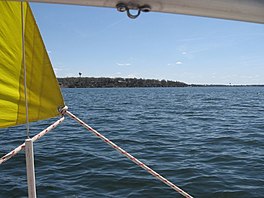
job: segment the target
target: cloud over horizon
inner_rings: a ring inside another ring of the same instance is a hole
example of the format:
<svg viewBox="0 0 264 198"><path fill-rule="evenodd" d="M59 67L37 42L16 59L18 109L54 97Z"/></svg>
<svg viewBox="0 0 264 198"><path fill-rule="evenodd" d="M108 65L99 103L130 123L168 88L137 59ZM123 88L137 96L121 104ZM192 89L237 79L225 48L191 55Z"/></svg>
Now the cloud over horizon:
<svg viewBox="0 0 264 198"><path fill-rule="evenodd" d="M131 63L116 63L116 65L121 66L131 66Z"/></svg>

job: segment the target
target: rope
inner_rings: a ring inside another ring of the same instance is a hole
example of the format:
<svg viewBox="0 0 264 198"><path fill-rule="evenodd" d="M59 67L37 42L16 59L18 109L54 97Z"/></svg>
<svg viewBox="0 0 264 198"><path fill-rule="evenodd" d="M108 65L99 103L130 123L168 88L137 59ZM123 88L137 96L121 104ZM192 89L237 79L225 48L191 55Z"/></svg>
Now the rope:
<svg viewBox="0 0 264 198"><path fill-rule="evenodd" d="M28 105L27 88L27 75L26 64L25 47L25 34L24 17L24 9L23 2L21 2L21 10L22 34L22 64L24 71L24 93L25 99L26 115L26 135L29 140L29 122Z"/></svg>
<svg viewBox="0 0 264 198"><path fill-rule="evenodd" d="M38 134L33 137L32 140L34 142L39 139L50 131L56 127L61 123L64 121L64 117L61 118L45 129ZM25 148L25 143L22 144L4 156L0 159L0 164L1 164L14 156L23 149Z"/></svg>
<svg viewBox="0 0 264 198"><path fill-rule="evenodd" d="M191 198L193 197L181 189L165 178L150 168L146 165L124 150L111 141L101 134L84 122L70 112L66 110L64 110L61 112L66 114L83 126L85 128L91 132L96 136L108 144L113 148L118 151L123 155L125 156L139 166L144 169L149 173L167 185L182 195L187 198Z"/></svg>

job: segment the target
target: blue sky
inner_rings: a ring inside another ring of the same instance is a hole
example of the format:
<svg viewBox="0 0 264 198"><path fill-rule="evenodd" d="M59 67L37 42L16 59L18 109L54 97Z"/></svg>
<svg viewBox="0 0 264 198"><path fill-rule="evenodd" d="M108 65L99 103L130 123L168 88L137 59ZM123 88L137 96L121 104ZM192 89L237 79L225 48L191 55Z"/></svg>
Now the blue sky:
<svg viewBox="0 0 264 198"><path fill-rule="evenodd" d="M132 20L127 17L125 13L118 12L114 9L63 5L32 3L32 8L54 68L57 77L76 77L80 71L83 76L104 77L129 77L174 80L188 83L205 84L264 84L264 25L251 23L172 14L152 13L143 13L138 19Z"/></svg>

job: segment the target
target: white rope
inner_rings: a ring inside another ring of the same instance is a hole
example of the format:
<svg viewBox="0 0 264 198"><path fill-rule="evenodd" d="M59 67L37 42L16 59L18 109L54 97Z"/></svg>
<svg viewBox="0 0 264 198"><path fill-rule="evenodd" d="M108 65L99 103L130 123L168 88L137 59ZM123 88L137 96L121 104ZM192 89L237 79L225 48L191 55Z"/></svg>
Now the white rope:
<svg viewBox="0 0 264 198"><path fill-rule="evenodd" d="M32 140L34 142L41 138L43 136L56 127L61 123L64 121L64 117L61 118L45 129L33 137ZM14 156L19 152L25 148L25 143L22 144L7 154L3 156L0 160L0 164L1 164Z"/></svg>
<svg viewBox="0 0 264 198"><path fill-rule="evenodd" d="M66 114L72 118L80 124L85 128L91 132L96 136L108 144L113 148L118 151L132 161L152 175L170 187L182 195L187 198L192 198L192 196L187 193L171 182L159 174L143 163L117 145L101 134L97 131L81 120L66 109L64 109L60 112L63 114L65 113Z"/></svg>

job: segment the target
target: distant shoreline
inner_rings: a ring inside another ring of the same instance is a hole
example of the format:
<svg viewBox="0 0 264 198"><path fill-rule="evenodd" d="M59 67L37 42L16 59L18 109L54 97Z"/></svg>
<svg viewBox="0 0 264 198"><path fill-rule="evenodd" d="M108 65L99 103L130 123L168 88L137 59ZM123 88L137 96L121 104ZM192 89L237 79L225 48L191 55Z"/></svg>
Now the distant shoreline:
<svg viewBox="0 0 264 198"><path fill-rule="evenodd" d="M118 78L98 77L100 78L94 77L67 77L63 78L57 78L57 79L59 83L60 87L65 88L129 88L150 87L148 88L155 87L264 87L264 83L263 85L232 85L210 84L188 84L183 82L177 81L163 80L135 78Z"/></svg>
<svg viewBox="0 0 264 198"><path fill-rule="evenodd" d="M132 78L112 78L102 77L98 78L92 77L69 77L65 78L57 78L59 83L61 87L68 88L107 88L124 87L122 88L129 87L181 87L186 87L189 85L188 84L181 82L177 81L161 80L152 79Z"/></svg>

